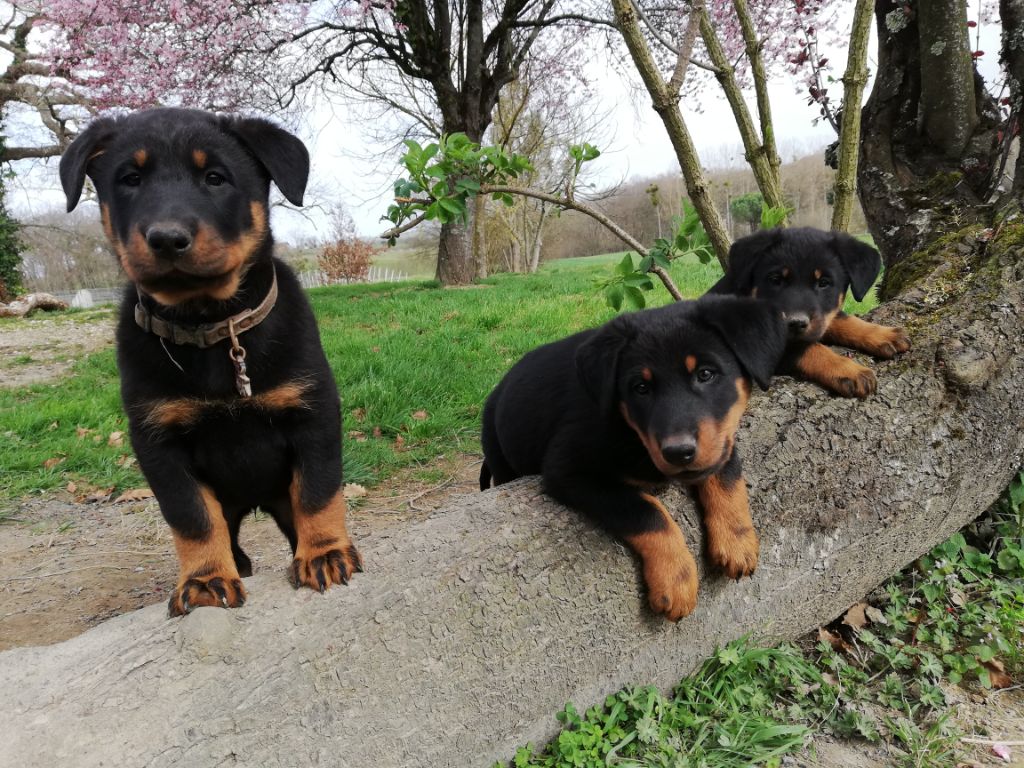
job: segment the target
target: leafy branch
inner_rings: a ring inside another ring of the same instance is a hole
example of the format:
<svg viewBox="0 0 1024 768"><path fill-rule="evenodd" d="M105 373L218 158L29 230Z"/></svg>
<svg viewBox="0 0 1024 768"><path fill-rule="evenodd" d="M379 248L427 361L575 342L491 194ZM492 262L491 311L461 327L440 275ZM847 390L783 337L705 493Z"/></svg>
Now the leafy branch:
<svg viewBox="0 0 1024 768"><path fill-rule="evenodd" d="M638 277L650 273L656 275L675 300L682 300L682 295L667 271L670 260L677 254L674 244L660 238L650 250L597 209L575 197L575 182L584 164L597 158L601 153L595 146L585 143L569 147L574 169L562 194L512 184L522 174L533 169L528 159L494 146L480 147L469 140L464 134L456 133L424 146L413 140L405 140L407 151L400 159L408 174L394 183L394 201L385 218L394 225L380 236L392 246L400 235L424 221L436 220L442 223L468 220L470 199L478 194L488 194L507 205L513 205L515 195L529 197L550 203L562 210L575 210L592 218L608 229L639 255L642 268L632 280L629 287L653 286L652 281ZM606 296L617 309L622 303L621 298L616 304L612 300L620 291L606 289ZM630 302L644 307L643 295L630 293ZM710 244L705 233L702 239L710 260ZM617 282L627 276L620 274L611 282Z"/></svg>

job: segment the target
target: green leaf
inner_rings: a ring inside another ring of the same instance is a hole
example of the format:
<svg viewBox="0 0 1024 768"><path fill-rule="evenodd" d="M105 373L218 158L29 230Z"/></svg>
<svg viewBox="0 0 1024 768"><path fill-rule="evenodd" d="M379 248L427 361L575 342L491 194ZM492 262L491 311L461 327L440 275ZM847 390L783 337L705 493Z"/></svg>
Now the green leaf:
<svg viewBox="0 0 1024 768"><path fill-rule="evenodd" d="M445 211L457 217L465 215L466 210L466 206L458 200L448 197L442 197L437 201Z"/></svg>
<svg viewBox="0 0 1024 768"><path fill-rule="evenodd" d="M638 288L632 285L626 284L623 288L625 303L634 309L639 310L645 308L646 302L644 293Z"/></svg>
<svg viewBox="0 0 1024 768"><path fill-rule="evenodd" d="M607 286L605 290L605 295L606 301L610 307L617 311L621 308L624 297L624 286L620 283L614 283Z"/></svg>
<svg viewBox="0 0 1024 768"><path fill-rule="evenodd" d="M623 276L630 276L635 270L632 258L632 254L627 252L622 259L617 265L615 269L617 273Z"/></svg>

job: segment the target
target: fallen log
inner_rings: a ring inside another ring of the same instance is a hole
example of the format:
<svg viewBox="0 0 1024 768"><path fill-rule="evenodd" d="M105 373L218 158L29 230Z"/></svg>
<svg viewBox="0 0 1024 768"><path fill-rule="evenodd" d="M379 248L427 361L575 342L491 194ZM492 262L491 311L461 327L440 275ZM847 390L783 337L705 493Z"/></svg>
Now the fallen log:
<svg viewBox="0 0 1024 768"><path fill-rule="evenodd" d="M540 742L556 731L555 712L569 700L586 707L627 683L671 685L723 643L749 632L763 638L793 638L829 619L984 510L997 496L1024 457L1024 263L1017 250L996 255L992 255L967 278L951 283L945 266L877 314L880 320L908 325L916 348L902 360L878 365L879 393L865 402L836 399L808 384L787 381L756 400L740 434L754 519L762 540L760 567L753 578L734 583L704 571L697 610L674 626L647 611L635 562L624 548L544 497L533 478L460 499L426 521L361 540L368 569L348 586L323 594L290 590L282 572L257 576L249 582L250 600L242 610L200 609L184 619L169 620L163 605L124 615L61 645L0 653L0 710L5 732L0 748L3 765L288 766L488 766L527 741ZM702 540L692 502L679 491L665 493L696 553Z"/></svg>
<svg viewBox="0 0 1024 768"><path fill-rule="evenodd" d="M68 309L68 304L49 293L31 293L5 304L0 301L0 317L25 317L37 309L45 311L59 311Z"/></svg>

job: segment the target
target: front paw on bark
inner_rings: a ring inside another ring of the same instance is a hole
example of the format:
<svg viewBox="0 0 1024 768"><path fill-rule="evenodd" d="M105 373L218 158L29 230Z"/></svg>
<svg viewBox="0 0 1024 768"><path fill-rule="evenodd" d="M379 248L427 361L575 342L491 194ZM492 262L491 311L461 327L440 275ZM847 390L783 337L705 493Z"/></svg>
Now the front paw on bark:
<svg viewBox="0 0 1024 768"><path fill-rule="evenodd" d="M355 573L363 570L362 558L353 544L317 549L304 553L299 550L289 569L289 580L295 588L306 586L322 593L332 585L346 585Z"/></svg>
<svg viewBox="0 0 1024 768"><path fill-rule="evenodd" d="M185 615L196 607L207 606L231 608L241 607L246 601L246 592L237 572L233 569L223 569L203 574L195 573L183 578L170 598L168 606L171 617Z"/></svg>

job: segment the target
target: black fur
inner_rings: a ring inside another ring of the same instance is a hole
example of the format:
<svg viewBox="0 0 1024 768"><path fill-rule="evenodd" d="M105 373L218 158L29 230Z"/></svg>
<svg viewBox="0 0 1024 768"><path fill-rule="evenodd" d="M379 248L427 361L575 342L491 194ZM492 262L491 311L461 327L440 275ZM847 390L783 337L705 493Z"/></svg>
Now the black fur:
<svg viewBox="0 0 1024 768"><path fill-rule="evenodd" d="M842 395L863 397L875 390L875 378L870 369L846 364L821 350L817 342L836 343L886 358L909 349L909 340L902 331L857 321L848 317L841 309L848 290L858 302L867 295L881 269L881 259L874 248L846 234L806 228L764 230L738 240L731 246L728 271L708 293L724 295L751 296L770 302L781 312L787 323L790 339L787 351L777 372L809 378Z"/></svg>
<svg viewBox="0 0 1024 768"><path fill-rule="evenodd" d="M91 123L61 159L60 172L69 210L78 204L86 174L92 179L106 218L107 232L129 277L136 281L125 288L116 335L122 397L129 420L132 445L167 522L181 540L203 542L214 528L199 487L212 489L227 521L235 564L243 577L251 572L251 563L237 542L241 518L258 506L271 514L296 551L296 516L324 508L339 492L342 482L340 402L336 386L321 346L313 313L291 268L273 257L273 239L267 227L269 185L272 180L292 203L300 204L309 168L308 154L299 139L266 121L177 109L157 109ZM259 304L267 294L276 270L279 294L275 307L262 323L240 335L254 398L239 398L228 339L207 348L165 341L137 326L133 312L139 300L153 314L186 327L217 322ZM166 403L200 404L192 418L163 422L155 416ZM286 386L299 387L301 404L280 404L259 399ZM165 249L152 235L159 228L181 234L191 245ZM290 490L297 477L301 483L301 509L291 509ZM223 273L236 264L237 285Z"/></svg>
<svg viewBox="0 0 1024 768"><path fill-rule="evenodd" d="M780 318L767 304L748 299L713 297L615 317L607 324L534 349L514 365L488 398L483 412L482 441L485 459L481 475L481 489L527 475L542 474L545 492L592 518L608 531L627 540L645 532L664 531L665 521L638 488L673 481L694 485L723 472L730 479L739 472L739 459L734 447L735 428L753 380L766 387L785 345L786 334Z"/></svg>

